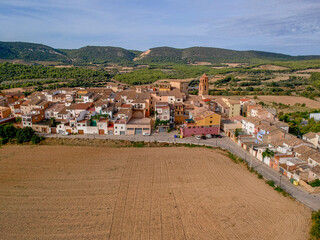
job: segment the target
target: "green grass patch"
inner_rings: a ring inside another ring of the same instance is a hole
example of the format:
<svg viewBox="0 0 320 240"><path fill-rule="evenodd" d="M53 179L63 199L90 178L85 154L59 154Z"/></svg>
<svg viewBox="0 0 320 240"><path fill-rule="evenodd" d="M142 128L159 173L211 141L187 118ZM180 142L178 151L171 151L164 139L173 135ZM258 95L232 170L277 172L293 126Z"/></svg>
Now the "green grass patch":
<svg viewBox="0 0 320 240"><path fill-rule="evenodd" d="M289 194L283 189L279 187L275 187L274 190L278 191L280 193L284 196L289 196Z"/></svg>
<svg viewBox="0 0 320 240"><path fill-rule="evenodd" d="M318 212L313 212L312 215L312 225L310 233L311 237L310 239L313 240L317 240L317 239L319 240L320 238L320 210L316 211Z"/></svg>
<svg viewBox="0 0 320 240"><path fill-rule="evenodd" d="M144 147L145 147L145 143L143 142L133 142L132 146L135 147L139 148Z"/></svg>
<svg viewBox="0 0 320 240"><path fill-rule="evenodd" d="M228 156L234 163L239 164L239 162L238 157L230 152L228 152Z"/></svg>
<svg viewBox="0 0 320 240"><path fill-rule="evenodd" d="M275 187L274 181L270 180L269 180L265 182L267 183L267 184L272 187Z"/></svg>

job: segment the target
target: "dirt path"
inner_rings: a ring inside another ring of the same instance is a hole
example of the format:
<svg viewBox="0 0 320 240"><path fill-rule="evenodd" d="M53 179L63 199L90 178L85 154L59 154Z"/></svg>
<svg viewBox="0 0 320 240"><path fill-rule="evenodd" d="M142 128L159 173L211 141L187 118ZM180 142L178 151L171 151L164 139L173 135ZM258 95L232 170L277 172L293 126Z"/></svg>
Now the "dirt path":
<svg viewBox="0 0 320 240"><path fill-rule="evenodd" d="M0 231L3 239L157 239L307 239L310 222L310 211L302 205L279 194L241 166L235 164L218 150L194 148L112 148L57 146L5 146L0 149Z"/></svg>

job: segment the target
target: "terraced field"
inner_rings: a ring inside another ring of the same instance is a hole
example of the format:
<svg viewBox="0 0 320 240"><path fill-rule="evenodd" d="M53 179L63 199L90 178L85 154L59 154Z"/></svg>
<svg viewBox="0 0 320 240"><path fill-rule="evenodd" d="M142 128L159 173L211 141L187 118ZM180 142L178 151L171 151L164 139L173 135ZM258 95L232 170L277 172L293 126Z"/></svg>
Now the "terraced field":
<svg viewBox="0 0 320 240"><path fill-rule="evenodd" d="M234 163L219 150L195 148L111 148L63 146L5 146L0 149L0 239L78 239L257 239L307 239L310 226L310 211L300 204L279 194L243 167Z"/></svg>

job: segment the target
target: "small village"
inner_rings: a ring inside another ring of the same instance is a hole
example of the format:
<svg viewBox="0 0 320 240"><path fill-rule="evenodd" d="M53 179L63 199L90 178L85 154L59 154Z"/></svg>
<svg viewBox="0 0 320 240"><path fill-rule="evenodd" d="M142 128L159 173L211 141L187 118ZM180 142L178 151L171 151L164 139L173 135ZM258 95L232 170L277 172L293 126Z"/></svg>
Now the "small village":
<svg viewBox="0 0 320 240"><path fill-rule="evenodd" d="M44 134L67 135L134 135L150 136L154 133L165 134L172 131L176 131L175 138L194 138L199 139L222 138L221 134L228 137L260 161L287 177L295 185L301 185L311 192L320 192L320 187L311 187L308 183L320 179L320 133L310 132L299 138L289 133L289 124L278 120L276 110L272 108L266 108L249 98L244 98L237 100L226 97L208 96L209 85L208 78L205 74L200 79L198 89L199 95L189 95L189 82L185 80L174 80L154 86L135 86L129 87L108 85L104 88L64 88L48 91L34 92L27 96L19 92L0 93L0 125L11 121L19 128L30 127L36 132Z"/></svg>

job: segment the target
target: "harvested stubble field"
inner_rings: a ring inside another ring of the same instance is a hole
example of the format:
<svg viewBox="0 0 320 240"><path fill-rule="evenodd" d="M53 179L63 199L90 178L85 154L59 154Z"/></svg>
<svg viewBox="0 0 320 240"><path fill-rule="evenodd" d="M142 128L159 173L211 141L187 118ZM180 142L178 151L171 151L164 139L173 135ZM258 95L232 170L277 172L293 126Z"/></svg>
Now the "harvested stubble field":
<svg viewBox="0 0 320 240"><path fill-rule="evenodd" d="M287 104L287 105L289 104L292 106L297 103L303 104L304 102L308 108L320 109L320 102L315 100L312 100L308 98L297 96L281 96L263 95L259 95L257 100L261 100L267 103L271 103L273 102ZM251 98L253 97L251 96L250 96Z"/></svg>
<svg viewBox="0 0 320 240"><path fill-rule="evenodd" d="M71 146L21 146L11 145L0 148L0 239L77 239L249 239L307 239L310 226L310 212L307 208L291 199L283 196L267 185L254 174L249 172L241 165L233 163L223 151L203 148L172 147L168 148L114 148Z"/></svg>

